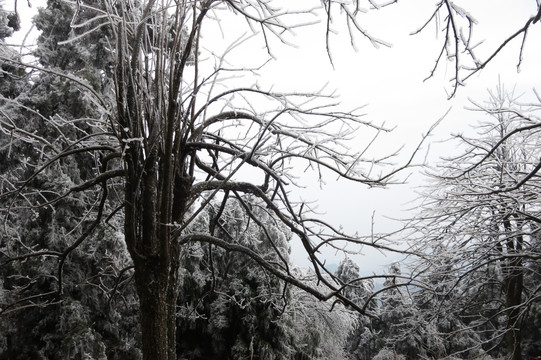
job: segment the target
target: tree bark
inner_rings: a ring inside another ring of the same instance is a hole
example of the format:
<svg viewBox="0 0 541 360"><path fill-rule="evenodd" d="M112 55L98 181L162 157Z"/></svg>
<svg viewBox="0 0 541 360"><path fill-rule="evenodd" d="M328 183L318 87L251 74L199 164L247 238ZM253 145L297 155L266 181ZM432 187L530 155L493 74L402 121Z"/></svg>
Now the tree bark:
<svg viewBox="0 0 541 360"><path fill-rule="evenodd" d="M135 188L131 185L137 182L137 176L126 180L125 233L126 243L134 263L136 288L139 298L139 311L142 340L143 360L176 360L176 305L178 294L178 284L179 254L178 244L171 238L169 228L160 224L172 222L167 220L161 220L159 216L165 212L159 205L157 187L155 161L148 161L145 171L132 173L143 173L142 180L139 188Z"/></svg>
<svg viewBox="0 0 541 360"><path fill-rule="evenodd" d="M516 264L521 259L516 259L512 261L511 270L510 268L511 274L508 278L504 280L506 300L507 315L508 319L507 332L505 337L508 351L511 360L522 360L522 345L521 347L522 336L520 328L520 305L522 301L523 275L521 268L522 264Z"/></svg>
<svg viewBox="0 0 541 360"><path fill-rule="evenodd" d="M503 282L505 295L505 302L507 317L507 331L505 334L505 339L510 360L522 360L522 343L521 345L522 336L520 328L520 306L522 302L523 284L523 264L521 256L517 256L504 260L503 276L504 276ZM522 249L524 240L521 234L516 236L510 236L507 241L506 246L508 253L512 255L518 254ZM507 232L510 234L513 228L509 219L504 219L504 226ZM516 226L516 230L522 230L522 221L517 221Z"/></svg>
<svg viewBox="0 0 541 360"><path fill-rule="evenodd" d="M135 274L136 286L139 297L140 315L140 320L142 336L142 351L144 360L169 360L169 356L167 296L168 282L167 275L160 274L156 266L148 263L144 265L140 264L135 269Z"/></svg>

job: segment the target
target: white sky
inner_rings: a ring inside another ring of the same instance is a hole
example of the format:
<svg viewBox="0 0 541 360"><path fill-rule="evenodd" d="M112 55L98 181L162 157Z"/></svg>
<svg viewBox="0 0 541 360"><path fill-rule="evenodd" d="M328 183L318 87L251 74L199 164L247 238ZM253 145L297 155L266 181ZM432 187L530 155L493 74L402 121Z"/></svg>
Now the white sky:
<svg viewBox="0 0 541 360"><path fill-rule="evenodd" d="M419 35L409 35L423 24L432 13L435 1L418 0L397 4L369 15L363 26L376 36L392 44L391 48L374 48L369 42L359 38L357 52L348 47L348 39L335 37L332 44L334 70L325 55L322 32L298 30L298 48L287 49L273 72L273 81L316 88L328 81L342 96L345 108L366 104L367 118L376 123L384 123L397 129L392 133L380 139L379 145L384 152L405 144L404 157L408 156L426 130L452 106L451 111L432 137L430 159L437 159L453 150L439 141L449 138L451 132L458 133L468 131L481 114L464 111L469 99L480 101L487 99L487 89L494 89L500 80L508 88L516 87L516 93L531 93L531 89L541 83L541 73L538 68L541 63L541 24L536 24L529 32L520 73L516 70L521 39L516 39L485 70L471 78L452 100L447 100L447 93L451 88L448 81L454 73L453 63L442 63L435 77L423 82L432 68L440 49L443 34L432 25ZM319 210L326 212L325 218L334 224L342 224L347 231L370 234L373 212L376 232L384 232L396 229L400 225L385 217L399 218L406 216L407 203L416 197L413 188L418 184L419 176L413 176L409 185L392 186L387 189L368 189L361 185L341 181L336 184L331 177L323 191L311 187L304 198L319 200ZM508 1L504 0L456 1L463 6L479 21L473 37L479 41L486 39L478 48L478 55L482 60L506 38L520 28L537 9L535 0ZM355 257L364 273L381 272L383 265L393 260L393 256L383 257L376 252L364 248L365 256ZM306 265L305 256L294 247L294 262ZM329 262L338 262L344 255L330 256Z"/></svg>
<svg viewBox="0 0 541 360"><path fill-rule="evenodd" d="M487 99L487 89L494 89L499 80L508 88L516 87L516 93L529 92L541 83L541 45L541 23L535 24L529 32L520 74L516 70L521 39L515 39L486 69L471 78L452 100L448 100L446 91L451 91L449 80L454 72L453 63L442 63L435 77L423 82L432 68L440 50L443 32L437 32L433 23L421 35L411 36L430 16L437 1L433 0L405 1L362 16L362 24L371 34L392 44L391 48L376 48L360 37L356 40L357 52L352 49L344 32L332 37L331 47L334 64L333 69L325 52L324 29L321 25L296 29L296 36L288 38L297 46L293 47L275 46L277 60L264 67L258 80L262 84L274 84L279 88L302 91L317 89L327 83L340 94L345 109L366 105L367 118L377 124L385 122L388 127L397 127L394 132L381 138L378 144L380 151L390 152L404 144L404 159L408 156L426 130L452 106L451 111L432 137L430 159L436 159L454 149L439 141L449 138L450 132L467 132L479 116L464 110L469 98L479 101ZM373 212L376 232L390 231L400 226L385 217L398 218L406 216L407 203L415 197L413 188L419 183L419 176L412 176L410 184L390 187L386 189L368 189L362 185L329 179L326 188L311 187L301 194L305 200L317 200L325 219L334 224L341 224L347 231L369 234ZM478 56L482 60L508 36L518 30L537 9L536 0L463 0L455 2L463 6L478 22L474 35L476 41L485 41L478 47ZM365 249L366 256L356 257L363 273L382 272L382 264L392 261L392 257L385 258ZM231 54L230 60L252 66L260 64L264 53L259 53L252 48L240 47ZM216 48L227 43L216 29L207 30L205 39ZM304 253L293 243L292 261L302 266L307 264ZM235 30L236 23L223 20L225 31ZM318 7L320 0L298 0L297 4L308 3ZM18 4L21 14L27 14L26 1ZM343 255L330 255L329 262L339 262ZM260 47L259 38L245 45ZM23 26L29 23L29 15L24 15ZM40 1L31 1L33 8L37 7Z"/></svg>

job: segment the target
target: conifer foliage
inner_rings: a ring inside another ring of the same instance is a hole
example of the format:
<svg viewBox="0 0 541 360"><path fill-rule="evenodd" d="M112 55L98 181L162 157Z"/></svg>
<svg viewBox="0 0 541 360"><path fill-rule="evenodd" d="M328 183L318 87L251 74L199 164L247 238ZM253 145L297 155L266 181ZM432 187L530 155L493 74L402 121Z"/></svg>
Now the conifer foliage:
<svg viewBox="0 0 541 360"><path fill-rule="evenodd" d="M100 114L91 100L68 77L59 75L71 73L81 77L80 81L97 92L103 93L107 86L106 74L110 72L110 58L99 45L104 33L95 33L95 43L89 46L80 41L65 47L59 44L75 34L87 32L88 27L73 29L69 27L74 15L74 8L66 3L51 1L36 15L35 24L41 32L35 52L37 64L27 68L8 61L9 69L15 69L5 79L13 90L2 99L2 128L4 132L1 151L3 233L0 258L3 289L0 323L2 328L1 359L58 358L135 359L139 357L135 291L123 284L131 275L126 269L130 264L118 222L113 218L108 226L99 226L93 214L119 203L119 196L111 195L111 204L105 205L103 195L93 189L73 191L95 177L99 167L99 152L93 154L80 151L77 146L95 146L94 139L103 131L96 120ZM96 13L88 10L83 16L90 20Z"/></svg>
<svg viewBox="0 0 541 360"><path fill-rule="evenodd" d="M256 262L238 253L209 244L194 243L189 247L184 248L182 256L181 286L178 303L180 314L178 322L178 343L181 358L190 359L207 359L214 358L241 359L249 358L272 359L292 358L292 336L285 311L290 299L290 291L287 283L270 275ZM235 242L261 254L267 261L279 262L285 259L289 263L289 242L290 233L272 220L264 206L247 198L239 200L232 198L222 206L218 203L208 208L196 221L191 231L211 234L223 240ZM258 221L271 224L267 227L268 235L247 215L243 205L252 204L251 210L257 217Z"/></svg>

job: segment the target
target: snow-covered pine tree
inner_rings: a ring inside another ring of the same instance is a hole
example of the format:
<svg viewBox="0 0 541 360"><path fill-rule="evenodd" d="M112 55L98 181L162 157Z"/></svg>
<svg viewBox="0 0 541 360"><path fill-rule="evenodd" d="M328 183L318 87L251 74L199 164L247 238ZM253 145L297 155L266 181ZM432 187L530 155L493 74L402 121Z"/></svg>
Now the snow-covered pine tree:
<svg viewBox="0 0 541 360"><path fill-rule="evenodd" d="M286 313L292 335L292 346L295 360L322 359L339 360L347 358L347 342L348 336L354 327L355 320L359 313L337 302L321 301L310 295L292 287L291 292L291 300L287 306ZM352 277L359 278L354 274L359 269L353 262L346 259L343 267L334 274L338 283L342 285L344 281L337 276L338 272L343 275L348 274ZM304 281L318 287L317 277L311 269L296 268L295 270ZM355 297L354 294L360 295L365 290L359 291L354 286L346 290L359 306L365 305L359 296ZM359 281L354 283L359 286Z"/></svg>
<svg viewBox="0 0 541 360"><path fill-rule="evenodd" d="M335 274L343 283L346 286L345 291L350 298L354 299L362 306L366 306L370 316L359 314L352 314L356 319L350 333L348 334L347 341L345 345L347 356L351 359L363 359L372 358L376 353L376 348L378 340L378 335L375 331L373 322L378 312L378 308L376 299L370 300L374 292L374 279L361 279L359 267L351 258L347 257L340 262Z"/></svg>
<svg viewBox="0 0 541 360"><path fill-rule="evenodd" d="M226 359L237 360L251 358L274 360L292 358L291 336L284 310L290 300L289 289L286 283L274 277L257 263L241 253L226 250L213 245L196 243L183 249L182 257L181 286L178 305L181 310L178 319L178 333L179 359ZM242 245L261 254L266 260L285 267L289 266L289 244L290 232L274 219L264 205L246 197L227 197L221 202L214 202L198 219L190 231L205 232L231 243ZM266 224L265 229L258 226L255 221Z"/></svg>
<svg viewBox="0 0 541 360"><path fill-rule="evenodd" d="M383 285L384 291L379 299L380 306L379 311L378 318L373 322L375 331L378 333L378 340L374 349L378 352L374 358L385 359L388 354L395 354L392 356L401 356L408 359L416 358L423 353L422 344L422 329L410 326L412 319L415 319L417 310L410 295L399 263L394 263L389 266L387 273L387 277Z"/></svg>
<svg viewBox="0 0 541 360"><path fill-rule="evenodd" d="M8 88L19 90L2 94L2 161L2 213L4 230L1 245L0 268L3 278L3 293L0 321L2 328L3 347L0 359L58 358L135 359L139 358L136 300L133 284L126 284L132 273L124 270L131 266L123 241L122 226L112 217L108 224L96 222L93 213L96 209L111 212L111 206L120 199L114 192L122 189L110 187L108 208L102 205L104 194L94 190L65 193L68 189L80 186L95 175L98 167L107 166L108 159L101 159L98 151L93 154L80 151L81 147L99 147L103 129L95 105L77 83L60 74L70 73L78 77L80 83L98 92L104 92L111 75L111 57L106 50L105 31L94 32L92 41L71 41L67 46L60 43L85 32L96 23L70 27L75 13L79 11L80 21L95 18L96 11L89 8L79 9L73 4L52 0L36 16L35 23L40 33L34 54L40 70L18 66L20 78L11 76L8 80L14 85ZM99 2L84 2L88 6L99 6ZM26 182L25 189L18 190Z"/></svg>

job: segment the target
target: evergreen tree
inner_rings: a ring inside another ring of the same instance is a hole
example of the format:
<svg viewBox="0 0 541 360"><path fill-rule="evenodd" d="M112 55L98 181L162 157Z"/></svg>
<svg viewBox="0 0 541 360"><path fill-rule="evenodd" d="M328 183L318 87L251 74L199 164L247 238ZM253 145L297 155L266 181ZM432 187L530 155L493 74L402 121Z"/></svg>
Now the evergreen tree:
<svg viewBox="0 0 541 360"><path fill-rule="evenodd" d="M183 255L183 270L180 277L182 283L179 299L179 306L182 310L178 322L178 332L179 359L233 359L237 360L249 358L258 359L288 359L291 355L289 330L283 311L289 301L289 290L285 283L272 276L255 262L239 253L222 249L212 245L192 244ZM242 245L249 249L256 250L269 261L289 266L289 232L274 221L264 207L246 199L225 199L222 204L215 204L200 216L192 231L206 232L226 241ZM265 231L254 223L246 211L253 214L257 220L268 225Z"/></svg>
<svg viewBox="0 0 541 360"><path fill-rule="evenodd" d="M327 301L321 301L308 294L293 288L291 292L291 300L286 309L286 313L292 335L292 346L295 360L320 359L329 359L334 360L345 359L347 355L346 343L349 335L353 328L358 312L340 304ZM312 283L314 287L318 285L317 277L311 269L295 269L305 282ZM355 269L356 265L352 262L346 262ZM353 273L347 269L343 269L343 273Z"/></svg>
<svg viewBox="0 0 541 360"><path fill-rule="evenodd" d="M36 27L41 30L35 54L43 70L27 74L31 77L23 85L11 86L19 92L3 93L4 130L18 131L24 128L26 132L22 137L2 137L2 207L6 230L2 238L1 272L3 279L2 315L0 319L5 346L0 359L63 359L135 359L139 357L138 348L136 301L133 285L125 284L131 273L123 270L130 266L122 235L118 230L121 226L114 218L107 224L97 223L91 215L95 210L110 211L103 201L106 196L114 201L115 194L105 195L93 190L67 193L67 189L79 186L94 177L98 167L108 165L98 154L81 153L72 141L77 141L80 146L98 146L103 127L95 120L99 114L89 97L72 80L56 74L68 72L78 75L82 83L98 92L104 92L111 69L110 56L102 49L105 45L104 34L95 33L96 41L89 43L74 41L67 46L60 46L61 42L85 32L93 25L69 27L77 8L64 2L52 0L35 17ZM16 193L26 177L29 191L19 198L5 196ZM79 15L86 19L92 19L97 12L86 7ZM40 150L36 143L46 144L53 152ZM53 166L46 165L57 158ZM21 80L11 77L12 82Z"/></svg>
<svg viewBox="0 0 541 360"><path fill-rule="evenodd" d="M341 261L334 275L345 285L344 294L349 298L356 302L361 306L363 306L369 301L370 297L373 293L374 287L374 283L373 279L362 279L359 267L353 260L347 257ZM376 303L372 301L367 306L368 309L373 309Z"/></svg>
<svg viewBox="0 0 541 360"><path fill-rule="evenodd" d="M382 293L380 300L381 304L378 318L375 327L382 339L381 349L378 353L381 359L382 354L389 352L403 356L408 359L416 358L421 355L423 355L422 340L423 333L421 328L410 326L411 320L416 318L417 314L417 310L409 293L409 289L405 285L402 275L400 264L394 263L389 267L386 281L384 282L383 287L387 290Z"/></svg>
<svg viewBox="0 0 541 360"><path fill-rule="evenodd" d="M371 299L374 292L374 280L370 278L368 279L362 279L360 274L359 267L352 259L347 257L341 261L336 271L335 275L344 285L346 294L360 305L366 308L369 315L359 314L352 314L356 319L348 336L345 348L349 359L360 359L371 358L376 354L375 349L378 336L375 331L373 322L378 311L376 299Z"/></svg>
<svg viewBox="0 0 541 360"><path fill-rule="evenodd" d="M6 38L8 38L16 31L20 29L19 19L17 14L4 10L2 1L0 4L0 87L0 94L3 98L12 99L18 95L25 83L26 74L23 67L17 65L19 56L17 52L6 44ZM3 106L6 106L3 101Z"/></svg>

